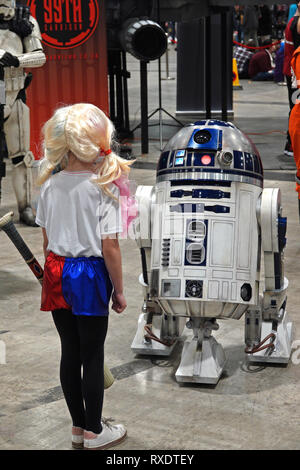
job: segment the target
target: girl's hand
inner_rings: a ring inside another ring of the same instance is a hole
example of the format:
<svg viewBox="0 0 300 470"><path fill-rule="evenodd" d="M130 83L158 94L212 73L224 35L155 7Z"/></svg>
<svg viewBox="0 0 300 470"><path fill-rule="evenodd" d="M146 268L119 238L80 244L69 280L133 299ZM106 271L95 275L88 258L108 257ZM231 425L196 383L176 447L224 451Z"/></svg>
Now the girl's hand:
<svg viewBox="0 0 300 470"><path fill-rule="evenodd" d="M127 305L126 299L122 293L118 294L114 292L113 291L112 298L112 302L113 300L112 307L112 308L115 312L120 313L121 313L126 309Z"/></svg>
<svg viewBox="0 0 300 470"><path fill-rule="evenodd" d="M47 248L49 243L48 240L47 234L45 228L42 228L43 238L43 249L45 260L46 262L47 257L50 252Z"/></svg>

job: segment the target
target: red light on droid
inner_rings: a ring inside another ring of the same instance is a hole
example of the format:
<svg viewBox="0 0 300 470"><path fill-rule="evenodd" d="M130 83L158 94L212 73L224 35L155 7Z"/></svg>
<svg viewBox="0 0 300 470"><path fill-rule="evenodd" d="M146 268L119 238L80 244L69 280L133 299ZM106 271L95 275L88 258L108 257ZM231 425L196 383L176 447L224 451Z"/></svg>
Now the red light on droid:
<svg viewBox="0 0 300 470"><path fill-rule="evenodd" d="M210 164L212 160L211 156L207 155L203 155L201 158L201 163L204 165L208 165Z"/></svg>

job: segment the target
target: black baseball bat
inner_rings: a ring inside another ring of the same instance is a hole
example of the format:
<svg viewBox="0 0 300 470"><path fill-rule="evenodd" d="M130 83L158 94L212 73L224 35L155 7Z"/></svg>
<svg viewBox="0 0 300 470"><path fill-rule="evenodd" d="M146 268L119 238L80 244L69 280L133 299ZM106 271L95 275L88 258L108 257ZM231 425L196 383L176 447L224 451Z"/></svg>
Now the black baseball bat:
<svg viewBox="0 0 300 470"><path fill-rule="evenodd" d="M37 279L42 285L44 271L35 257L17 230L12 220L13 216L13 212L9 212L0 219L0 230L4 231L13 243Z"/></svg>
<svg viewBox="0 0 300 470"><path fill-rule="evenodd" d="M0 202L1 204L2 192L2 180L6 175L6 165L4 161L4 158L7 154L6 146L6 142L4 130L4 108L6 100L5 97L5 91L4 72L4 68L2 64L0 64Z"/></svg>

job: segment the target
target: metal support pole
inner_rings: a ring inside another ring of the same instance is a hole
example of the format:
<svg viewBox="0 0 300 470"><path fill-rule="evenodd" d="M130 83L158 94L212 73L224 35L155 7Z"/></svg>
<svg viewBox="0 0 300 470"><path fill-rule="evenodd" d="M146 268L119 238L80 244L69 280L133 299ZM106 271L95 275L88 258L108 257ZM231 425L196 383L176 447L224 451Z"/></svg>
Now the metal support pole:
<svg viewBox="0 0 300 470"><path fill-rule="evenodd" d="M227 122L228 116L227 108L228 96L228 78L227 55L227 11L221 13L221 50L222 64L221 62L222 79L220 80L221 86L221 93L222 99L221 97L222 107L222 120Z"/></svg>
<svg viewBox="0 0 300 470"><path fill-rule="evenodd" d="M159 127L160 145L160 150L162 150L163 143L162 145L163 136L162 125L163 125L162 120L162 99L161 80L161 60L159 57L158 62L158 68L159 72L158 74L159 80L158 78L159 84L158 83L159 93Z"/></svg>
<svg viewBox="0 0 300 470"><path fill-rule="evenodd" d="M115 122L116 117L115 110L115 91L114 74L112 69L111 67L109 74L109 85L110 105L110 117L113 122Z"/></svg>
<svg viewBox="0 0 300 470"><path fill-rule="evenodd" d="M122 60L123 80L123 85L124 105L124 123L125 129L128 130L129 135L130 133L129 115L128 94L128 89L127 80L130 76L130 75L127 71L126 51L122 51Z"/></svg>
<svg viewBox="0 0 300 470"><path fill-rule="evenodd" d="M147 75L147 61L140 61L140 86L141 92L140 90L141 106L141 138L142 154L147 154L149 151L148 125L148 98Z"/></svg>
<svg viewBox="0 0 300 470"><path fill-rule="evenodd" d="M116 89L117 99L116 103L117 107L117 124L116 122L117 127L122 128L124 125L124 117L123 96L123 83L122 70L121 55L121 51L118 51L115 58L116 60L115 64L116 68Z"/></svg>
<svg viewBox="0 0 300 470"><path fill-rule="evenodd" d="M118 135L124 137L130 137L131 135L129 124L128 95L127 79L130 78L130 74L126 68L126 55L125 51L117 50L110 50L108 53L108 64L109 86L109 104L110 118L113 122L116 128Z"/></svg>
<svg viewBox="0 0 300 470"><path fill-rule="evenodd" d="M205 53L206 53L205 57L206 61L205 66L205 93L206 113L206 118L209 119L211 118L211 19L208 15L205 19Z"/></svg>
<svg viewBox="0 0 300 470"><path fill-rule="evenodd" d="M163 77L162 80L173 80L176 78L174 77L170 77L169 74L169 60L168 49L167 47L165 55L166 59L166 77Z"/></svg>
<svg viewBox="0 0 300 470"><path fill-rule="evenodd" d="M163 130L162 113L164 112L181 126L183 126L183 124L175 118L162 107L161 73L161 57L158 60L158 76L159 84L158 93L159 103L159 107L148 116L147 114L148 110L148 102L147 79L147 61L140 61L140 72L141 104L141 123L136 126L131 132L133 132L139 127L141 127L141 138L142 154L145 154L149 152L148 122L150 118L158 112L159 114L159 124L160 146L160 150L162 150L163 144ZM157 0L157 22L160 23L160 4L159 0Z"/></svg>

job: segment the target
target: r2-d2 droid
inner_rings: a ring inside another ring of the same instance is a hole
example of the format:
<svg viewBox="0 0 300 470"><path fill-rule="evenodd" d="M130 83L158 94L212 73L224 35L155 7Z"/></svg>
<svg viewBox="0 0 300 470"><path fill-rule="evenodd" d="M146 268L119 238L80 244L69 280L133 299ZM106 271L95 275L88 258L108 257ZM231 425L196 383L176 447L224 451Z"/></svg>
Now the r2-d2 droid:
<svg viewBox="0 0 300 470"><path fill-rule="evenodd" d="M283 263L283 251L285 246L286 219L282 217L280 189L263 189L263 169L257 149L241 131L232 124L215 120L197 122L183 128L168 142L161 155L157 169L157 179L155 187L139 186L136 195L139 213L135 223L136 240L141 252L143 272L140 279L144 292L143 312L139 318L137 331L131 349L138 354L167 355L171 353L185 326L191 331L184 344L180 364L175 376L178 382L217 383L222 373L226 360L223 348L211 334L218 329L217 319L240 319L245 313L245 334L246 352L252 362L287 363L291 354L292 324L287 318L286 305L288 281L284 276ZM264 285L261 286L261 250L264 256Z"/></svg>

